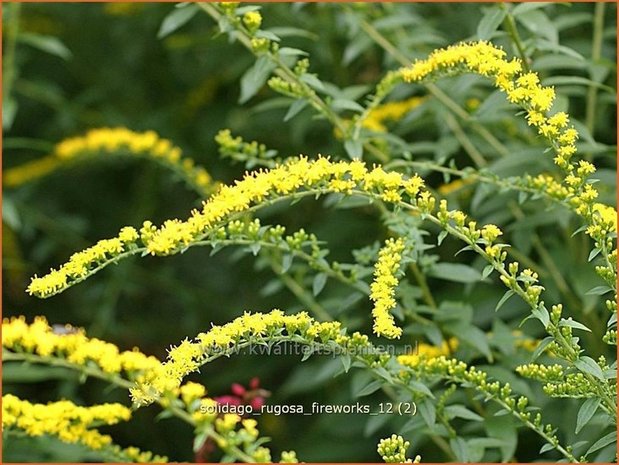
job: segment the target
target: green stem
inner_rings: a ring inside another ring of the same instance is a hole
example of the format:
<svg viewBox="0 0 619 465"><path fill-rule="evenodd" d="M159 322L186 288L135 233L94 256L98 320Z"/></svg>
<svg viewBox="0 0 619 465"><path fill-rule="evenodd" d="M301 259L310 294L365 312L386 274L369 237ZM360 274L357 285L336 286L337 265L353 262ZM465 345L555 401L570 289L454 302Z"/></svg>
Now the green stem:
<svg viewBox="0 0 619 465"><path fill-rule="evenodd" d="M274 72L280 77L299 86L305 90L306 97L314 107L318 109L342 134L346 134L346 128L339 116L318 96L310 86L299 78L290 67L283 63L277 54L268 52L265 54L277 68ZM239 33L237 36L242 45L256 56L258 56L251 45L251 34L240 24L232 24ZM217 22L221 21L225 17L214 4L199 2L196 4Z"/></svg>
<svg viewBox="0 0 619 465"><path fill-rule="evenodd" d="M561 294L569 300L572 307L579 308L581 305L580 299L575 295L567 283L558 267L537 233L532 233L532 242L533 246L540 257L548 273L554 281ZM509 207L517 220L524 220L526 216L522 209L512 201L509 203Z"/></svg>
<svg viewBox="0 0 619 465"><path fill-rule="evenodd" d="M32 363L36 363L65 368L80 372L91 377L103 380L122 388L129 389L134 387L134 383L117 375L104 372L97 367L90 365L79 365L71 363L60 357L48 356L43 356L35 354L25 353L18 353L3 349L2 354L2 358L3 362L12 361L19 361Z"/></svg>
<svg viewBox="0 0 619 465"><path fill-rule="evenodd" d="M427 305L432 309L436 311L438 308L437 304L434 298L428 285L427 280L425 276L421 271L416 263L412 262L410 266L411 271L412 271L415 278L421 289L423 297Z"/></svg>
<svg viewBox="0 0 619 465"><path fill-rule="evenodd" d="M490 131L477 121L465 110L452 99L436 85L432 83L427 83L425 86L433 96L448 108L481 136L500 156L509 156L509 151Z"/></svg>
<svg viewBox="0 0 619 465"><path fill-rule="evenodd" d="M383 35L373 26L365 20L361 20L359 24L366 34L402 65L407 66L411 64L412 60L400 51Z"/></svg>
<svg viewBox="0 0 619 465"><path fill-rule="evenodd" d="M527 57L524 48L521 38L518 31L516 23L508 8L505 3L500 3L501 8L505 10L506 14L505 18L503 23L507 32L515 46L520 56L522 63L523 70L528 73L530 70Z"/></svg>
<svg viewBox="0 0 619 465"><path fill-rule="evenodd" d="M457 176L463 179L470 179L487 184L493 185L501 189L506 189L520 192L524 192L538 196L542 196L549 201L569 208L568 203L555 197L551 196L545 191L522 185L526 181L520 177L514 177L506 179L491 175L484 174L484 170L477 171L471 168L462 170L443 166L430 161L421 161L395 160L386 165L384 169L396 169L402 167L410 167L422 170L423 169L434 171Z"/></svg>
<svg viewBox="0 0 619 465"><path fill-rule="evenodd" d="M485 167L487 163L484 157L470 140L454 116L448 113L446 117L445 121L452 131L466 152L477 167L478 168Z"/></svg>
<svg viewBox="0 0 619 465"><path fill-rule="evenodd" d="M290 291L296 296L303 305L320 320L325 321L332 321L333 319L329 313L310 295L304 287L300 285L297 281L284 271L282 267L274 258L270 258L270 263L273 270Z"/></svg>
<svg viewBox="0 0 619 465"><path fill-rule="evenodd" d="M604 2L596 2L595 5L593 27L592 49L591 56L591 61L594 66L600 62L603 39L605 4ZM594 135L595 122L597 107L597 86L592 84L588 89L586 101L586 111L585 124L591 135Z"/></svg>
<svg viewBox="0 0 619 465"><path fill-rule="evenodd" d="M444 105L452 111L457 116L473 128L496 152L502 156L510 155L508 149L482 125L473 119L468 112L446 94L437 86L431 82L424 85L428 91ZM412 60L399 51L390 41L375 28L365 20L361 20L360 24L363 30L380 46L388 53L394 57L401 65L406 66L410 65Z"/></svg>
<svg viewBox="0 0 619 465"><path fill-rule="evenodd" d="M19 32L19 24L22 5L21 2L9 2L7 8L9 9L10 19L6 29L7 36L6 41L6 48L4 52L3 69L3 101L10 101L12 89L16 74L16 67L15 60L17 43Z"/></svg>

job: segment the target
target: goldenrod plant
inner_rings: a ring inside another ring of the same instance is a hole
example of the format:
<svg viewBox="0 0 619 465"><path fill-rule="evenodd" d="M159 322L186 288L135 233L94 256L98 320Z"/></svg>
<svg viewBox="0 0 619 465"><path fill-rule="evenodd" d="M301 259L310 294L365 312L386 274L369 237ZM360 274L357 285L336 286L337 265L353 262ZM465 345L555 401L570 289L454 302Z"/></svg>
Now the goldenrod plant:
<svg viewBox="0 0 619 465"><path fill-rule="evenodd" d="M617 229L615 135L610 115L615 115L613 4L521 4L459 5L474 15L455 24L450 6L423 4L296 4L258 5L229 2L103 7L105 21L122 24L161 17L156 44L171 58L190 111L182 113L180 95L173 94L170 116L134 117L129 104L125 118L83 113L89 123L55 144L20 136L29 107L18 96L32 84L19 72L28 57L18 39L52 54L73 45L75 52L60 59L84 60L77 42L20 30L40 13L69 15L68 25L92 14L86 6L9 7L6 17L8 83L3 91L10 112L8 152L28 148L51 154L9 164L4 173L5 221L12 239L3 251L11 284L21 292L6 295L2 327L4 456L24 461L45 460L162 462L168 460L211 462L383 461L387 463L540 461L605 462L616 460ZM219 152L220 158L183 158L177 144L157 134L174 134L195 153ZM131 156L155 161L163 170L149 168L115 164ZM79 168L107 158L108 178ZM206 105L199 132L192 126L200 100ZM166 182L167 176L183 180L194 197ZM578 24L592 29L587 41ZM29 282L23 282L24 268L33 273ZM178 122L175 114L193 115Z"/></svg>

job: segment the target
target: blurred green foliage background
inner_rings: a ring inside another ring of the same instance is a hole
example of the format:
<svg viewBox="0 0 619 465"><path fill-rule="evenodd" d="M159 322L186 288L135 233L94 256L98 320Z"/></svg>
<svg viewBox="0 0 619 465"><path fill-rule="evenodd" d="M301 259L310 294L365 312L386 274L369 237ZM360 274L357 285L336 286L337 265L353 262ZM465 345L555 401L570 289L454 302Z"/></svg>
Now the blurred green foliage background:
<svg viewBox="0 0 619 465"><path fill-rule="evenodd" d="M220 158L213 137L223 128L277 150L280 156L328 154L340 159L348 156L329 124L307 108L289 122L282 122L290 103L264 86L247 104L239 105L239 80L256 60L248 51L217 32L217 25L203 12L162 40L156 34L174 4L68 4L3 4L4 83L3 170L49 154L56 142L95 127L125 126L136 131L151 129L182 147L185 154L206 167L215 179L228 182L241 177L245 167ZM83 326L90 335L164 358L168 347L217 323L225 323L246 310L267 311L274 307L294 311L303 307L279 281L265 261L241 250L224 250L212 256L206 248L171 257L127 260L50 300L38 300L24 291L33 273L41 274L97 240L115 235L121 226L185 216L200 201L159 166L142 161L114 159L77 165L3 193L3 316L45 314L50 322ZM364 34L362 20L374 25L408 57L424 57L435 48L478 37L480 21L492 4L262 4L263 28L278 33L286 45L308 51L316 76L361 97L397 62ZM597 163L603 201L613 206L616 193L616 22L616 4L608 3L604 12L600 58L591 58L595 4L538 4L517 16L517 26L527 46L532 66L544 78L555 77L559 108L567 109L583 134L581 150ZM545 269L534 241L540 240L568 284L572 307L594 328L604 324L599 296L584 295L597 281L591 266L586 263L587 239L568 235L578 222L563 209L547 209L541 201L524 204L525 219L517 219L505 206L514 194L490 195L477 185L452 190L447 196L481 222L494 222L507 228L506 240ZM319 357L300 364L298 357L241 357L216 361L198 377L214 396L227 393L232 382L246 383L256 375L275 403L349 403L364 380L362 373L333 377L342 368L338 360ZM401 429L405 419L395 417L271 416L260 418L261 433L271 437L274 451L293 448L304 461L377 461L376 440ZM500 159L479 142L492 170L503 176L554 171L552 162L523 120L479 78L465 76L442 81L439 87L508 146L511 156ZM303 227L327 242L330 260L353 262L352 250L375 245L388 236L375 209L326 209L318 202L304 201L291 208L273 208L261 214L265 222L285 224L291 231ZM512 300L497 315L493 310L503 291L498 284L476 282L460 283L441 275L427 278L435 298L445 313L467 321L467 326L509 335L525 314L525 305ZM2 390L39 402L68 397L85 404L107 401L128 402L128 393L54 369L5 366ZM408 142L427 142L428 149L413 155L446 165L452 160L460 167L472 164L445 120L445 106L430 98L422 106L392 125L392 132ZM193 461L191 428L169 419L156 420L157 408L140 409L131 423L111 429L119 445L136 445L179 460ZM569 401L547 400L536 386L517 379L510 368L526 361L526 353L511 353L496 339L489 343L496 362L487 370L533 397L551 423L572 422L578 410ZM318 300L350 329L371 332L370 303L362 295L330 281ZM5 460L88 460L83 451L46 440L16 440L5 444ZM480 270L482 265L455 254L460 245L448 239L425 264L428 271L435 260L464 263ZM513 455L520 461L538 460L539 439L529 431L519 430L519 445ZM423 435L412 435L412 443L425 462L445 459ZM483 425L491 436L503 430L516 434L506 417L497 417ZM586 121L589 85L597 86L597 102L592 120ZM501 26L491 38L512 56L515 52ZM546 273L547 295L560 300L567 297ZM392 100L424 94L423 88L398 88ZM426 173L429 185L436 189L451 182L436 173ZM403 343L427 340L413 327L407 330ZM462 356L481 365L490 363L472 348ZM541 334L539 325L528 323L521 329L533 339ZM588 348L597 355L610 351L591 340ZM409 284L413 303L419 301L419 287ZM16 49L6 48L11 34L17 31ZM360 399L375 405L382 393ZM499 455L485 455L486 460L500 460ZM300 280L306 271L294 268ZM573 432L564 431L568 444Z"/></svg>

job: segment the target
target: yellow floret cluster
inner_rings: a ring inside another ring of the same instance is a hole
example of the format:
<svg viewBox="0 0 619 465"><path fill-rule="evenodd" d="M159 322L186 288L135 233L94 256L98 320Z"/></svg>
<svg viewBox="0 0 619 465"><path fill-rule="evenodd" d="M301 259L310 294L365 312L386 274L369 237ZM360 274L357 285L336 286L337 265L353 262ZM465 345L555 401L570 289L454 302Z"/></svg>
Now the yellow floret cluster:
<svg viewBox="0 0 619 465"><path fill-rule="evenodd" d="M189 158L182 158L182 151L168 140L161 138L155 131L137 132L124 128L102 128L92 129L82 136L65 139L56 145L52 154L48 156L9 170L3 176L4 186L14 187L47 174L66 162L85 159L102 155L130 155L143 157L155 160L175 172L203 197L208 197L214 188L213 180L209 174L204 168L195 165L194 161Z"/></svg>
<svg viewBox="0 0 619 465"><path fill-rule="evenodd" d="M260 27L262 23L262 15L257 11L251 11L244 14L242 18L243 23L250 33L251 34L255 33Z"/></svg>
<svg viewBox="0 0 619 465"><path fill-rule="evenodd" d="M370 299L374 302L374 307L372 313L374 320L373 330L377 335L389 338L399 338L402 333L402 329L396 326L393 317L389 311L396 307L395 294L395 289L398 284L397 274L399 270L405 244L402 238L394 239L391 238L386 241L385 245L379 252L378 260L374 269L374 280L371 285Z"/></svg>
<svg viewBox="0 0 619 465"><path fill-rule="evenodd" d="M404 440L402 436L394 434L391 437L380 440L377 447L377 451L385 463L419 463L421 457L417 456L414 461L406 457L406 451L410 446L410 442Z"/></svg>
<svg viewBox="0 0 619 465"><path fill-rule="evenodd" d="M223 185L208 201L204 202L202 210L193 210L190 218L185 221L174 219L166 221L159 229L147 220L139 232L139 239L136 231L130 227L123 229L118 237L101 241L94 246L72 256L68 263L42 277L34 277L27 290L30 294L42 297L53 295L82 280L122 254L130 254L144 251L152 255L171 255L181 251L204 238L229 220L232 215L243 212L254 206L294 195L315 194L332 192L357 193L381 199L386 202L397 203L407 196L412 204L425 211L431 210L435 202L427 191L421 192L423 181L419 176L406 177L400 173L384 171L379 165L370 170L360 160L331 162L328 158L320 157L315 160L300 157L269 170L260 170L245 174L244 178L231 185Z"/></svg>
<svg viewBox="0 0 619 465"><path fill-rule="evenodd" d="M72 364L85 366L94 363L104 372L113 374L122 372L133 375L142 372L148 372L162 365L157 358L143 354L136 349L129 351L119 351L117 345L94 338L88 338L83 330L67 326L50 326L44 317L36 317L33 323L28 324L23 316L2 320L2 344L3 348L16 352L32 353L43 357L53 356L65 359Z"/></svg>
<svg viewBox="0 0 619 465"><path fill-rule="evenodd" d="M593 206L593 223L587 231L592 237L597 233L604 232L602 233L617 232L617 212L615 208L601 203L595 203Z"/></svg>
<svg viewBox="0 0 619 465"><path fill-rule="evenodd" d="M52 402L45 404L34 404L10 394L2 396L2 425L4 431L15 429L33 437L45 435L54 436L64 443L75 444L81 444L93 450L100 450L105 449L106 457L112 456L119 461L129 461L141 463L150 462L166 462L167 458L133 447L123 449L116 445L112 444L112 439L109 435L103 434L94 428L101 425L112 425L131 419L131 409L117 403L109 403L86 407L76 405L72 402L67 400Z"/></svg>
<svg viewBox="0 0 619 465"><path fill-rule="evenodd" d="M3 428L14 427L24 431L28 436L40 436L46 434L56 436L62 441L68 443L80 443L92 449L99 449L110 444L112 440L110 436L101 434L96 429L89 429L96 424L112 425L122 421L128 421L131 417L131 410L120 404L105 404L88 407L81 407L67 400L53 402L46 404L33 404L25 400L20 399L13 395L7 394L2 397L2 422Z"/></svg>

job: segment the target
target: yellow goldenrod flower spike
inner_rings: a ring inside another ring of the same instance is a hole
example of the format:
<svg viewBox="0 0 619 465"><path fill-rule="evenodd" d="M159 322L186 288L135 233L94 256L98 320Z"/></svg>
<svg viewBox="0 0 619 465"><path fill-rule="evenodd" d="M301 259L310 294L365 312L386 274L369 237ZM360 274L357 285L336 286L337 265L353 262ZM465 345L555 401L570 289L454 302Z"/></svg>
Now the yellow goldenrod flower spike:
<svg viewBox="0 0 619 465"><path fill-rule="evenodd" d="M302 156L274 168L247 173L243 179L231 185L224 185L204 203L201 211L195 210L186 222L175 219L165 221L159 229L147 220L138 233L133 227L124 228L118 237L102 240L93 246L73 255L66 264L42 277L34 277L26 291L39 297L49 297L86 278L108 264L125 256L143 252L153 255L169 255L177 253L205 238L209 233L225 224L232 215L245 211L251 207L294 195L340 192L350 194L354 192L391 203L398 203L406 196L411 206L417 206L421 212L431 212L435 201L428 192L422 191L423 181L419 176L406 177L400 173L384 171L379 165L370 170L360 160L333 162L323 156L313 161Z"/></svg>
<svg viewBox="0 0 619 465"><path fill-rule="evenodd" d="M542 86L536 72L523 73L520 59L506 60L504 51L487 42L462 43L434 51L426 60L418 60L411 65L400 70L404 82L416 82L437 77L449 72L470 72L493 79L495 86L506 93L508 100L523 107L527 112L527 123L537 128L538 132L549 140L556 153L555 163L568 173L574 170L574 165L570 163L570 158L577 151L574 144L578 136L576 130L570 126L567 114L560 112L550 117L545 114L550 110L555 98L555 93L552 87Z"/></svg>
<svg viewBox="0 0 619 465"><path fill-rule="evenodd" d="M129 420L131 416L131 410L120 404L105 404L89 407L78 406L67 400L42 404L32 404L13 395L9 394L2 397L3 410L2 421L3 427L16 427L23 430L30 436L38 436L44 434L55 435L64 442L75 443L79 442L92 449L98 449L111 443L111 437L89 429L95 422L110 425Z"/></svg>
<svg viewBox="0 0 619 465"><path fill-rule="evenodd" d="M92 427L100 424L111 425L131 419L131 409L117 403L109 403L87 407L79 406L70 401L65 400L43 404L34 404L10 394L2 396L2 423L3 431L10 431L14 429L33 437L40 436L45 434L57 437L60 441L71 444L79 443L93 450L103 450L114 455L117 460L125 460L141 462L153 461L158 462L166 461L166 457L154 456L149 452L143 452L134 447L124 449L112 444L112 438L108 435L101 433Z"/></svg>
<svg viewBox="0 0 619 465"><path fill-rule="evenodd" d="M435 50L427 59L415 61L412 65L398 70L404 82L419 82L447 75L470 72L492 79L496 87L506 94L509 101L522 107L526 112L527 123L536 128L539 134L546 138L555 154L554 161L565 173L565 177L560 184L548 176L542 175L527 180L535 187L542 188L551 196L566 202L575 213L584 218L587 224L586 233L598 244L606 244L613 240L612 236L616 230L616 214L613 208L594 203L599 194L594 186L587 182L587 177L595 172L595 167L587 161L571 161L577 149L575 144L579 133L570 124L568 115L564 112L549 113L552 107L555 96L554 88L541 85L539 77L535 72L523 72L520 59L507 60L505 52L490 43L482 42L461 43L442 49ZM616 269L608 267L596 267L596 272L614 288L616 281ZM490 257L497 257L500 252L497 247L488 246L487 252ZM607 261L614 261L607 253Z"/></svg>
<svg viewBox="0 0 619 465"><path fill-rule="evenodd" d="M374 322L373 330L377 335L386 337L391 339L400 337L403 330L395 325L393 316L388 312L396 306L396 302L394 297L396 288L398 284L397 274L400 268L401 254L404 249L404 240L400 238L396 240L392 239L387 240L384 247L379 252L379 257L374 269L374 280L371 286L370 299L374 301L374 307L372 311Z"/></svg>
<svg viewBox="0 0 619 465"><path fill-rule="evenodd" d="M4 186L15 187L32 180L45 176L68 162L90 159L97 156L129 155L153 160L176 173L193 189L204 198L208 197L214 190L215 184L209 174L204 168L195 165L194 160L187 158L182 158L182 151L168 140L162 138L153 131L139 132L132 131L126 128L104 128L92 129L82 136L65 139L56 145L52 154L48 156L8 170L3 177Z"/></svg>
<svg viewBox="0 0 619 465"><path fill-rule="evenodd" d="M340 322L318 322L304 312L288 315L279 310L274 310L268 313L246 313L230 322L221 326L213 326L207 333L201 333L193 340L184 340L178 346L170 348L167 361L160 367L139 379L131 392L132 399L136 405L145 405L159 400L164 392L178 388L185 377L198 369L212 358L233 353L237 349L249 344L267 340L274 341L293 340L308 344L324 344L332 342L343 348L360 347L369 345L368 338L357 333L350 336L343 335ZM200 388L191 387L180 387L181 395L195 396Z"/></svg>

